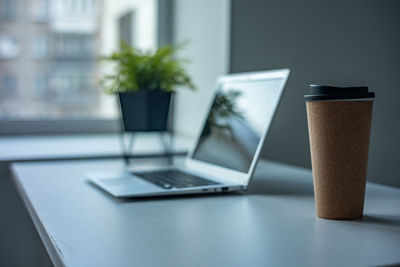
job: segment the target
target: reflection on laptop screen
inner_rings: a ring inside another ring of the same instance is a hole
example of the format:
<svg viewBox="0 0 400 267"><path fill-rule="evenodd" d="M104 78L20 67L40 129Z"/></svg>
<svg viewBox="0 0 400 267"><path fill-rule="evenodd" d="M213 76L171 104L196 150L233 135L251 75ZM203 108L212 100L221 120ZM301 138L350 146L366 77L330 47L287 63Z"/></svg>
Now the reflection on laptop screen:
<svg viewBox="0 0 400 267"><path fill-rule="evenodd" d="M279 100L280 96L280 89L282 85L283 79L277 78L273 79L254 81L239 81L227 83L223 83L216 93L213 102L212 106L203 129L199 140L192 156L194 159L231 169L243 172L248 172L265 128L273 116L275 106Z"/></svg>

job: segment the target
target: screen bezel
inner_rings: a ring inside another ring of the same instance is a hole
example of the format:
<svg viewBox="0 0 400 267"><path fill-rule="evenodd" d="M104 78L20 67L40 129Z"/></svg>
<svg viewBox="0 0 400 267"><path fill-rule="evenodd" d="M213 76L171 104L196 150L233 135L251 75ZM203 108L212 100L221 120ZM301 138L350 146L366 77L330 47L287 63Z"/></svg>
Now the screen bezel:
<svg viewBox="0 0 400 267"><path fill-rule="evenodd" d="M194 143L187 156L186 159L185 165L189 168L212 177L228 181L232 183L239 184L245 186L247 186L254 171L265 139L277 107L290 72L290 69L278 69L280 70L275 70L226 75L219 78L211 100L205 117L203 121L201 129L198 133ZM272 79L278 79L282 79L282 83L279 89L278 100L273 108L272 116L271 116L266 124L260 139L248 172L242 172L199 160L193 158L193 154L196 148L203 130L207 121L210 110L214 101L216 92L224 83L254 81L260 81Z"/></svg>

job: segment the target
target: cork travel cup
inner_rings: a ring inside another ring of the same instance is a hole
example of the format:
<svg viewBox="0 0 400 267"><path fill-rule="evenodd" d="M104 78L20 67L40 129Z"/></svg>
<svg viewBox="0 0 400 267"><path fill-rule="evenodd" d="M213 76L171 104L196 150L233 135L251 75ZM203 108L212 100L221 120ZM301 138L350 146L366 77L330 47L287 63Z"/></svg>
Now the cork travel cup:
<svg viewBox="0 0 400 267"><path fill-rule="evenodd" d="M305 96L306 103L314 187L316 209L318 217L328 219L355 219L361 217L363 213L367 168L370 133L373 103L374 93L368 91L368 87L337 87L318 85L310 85L310 94Z"/></svg>

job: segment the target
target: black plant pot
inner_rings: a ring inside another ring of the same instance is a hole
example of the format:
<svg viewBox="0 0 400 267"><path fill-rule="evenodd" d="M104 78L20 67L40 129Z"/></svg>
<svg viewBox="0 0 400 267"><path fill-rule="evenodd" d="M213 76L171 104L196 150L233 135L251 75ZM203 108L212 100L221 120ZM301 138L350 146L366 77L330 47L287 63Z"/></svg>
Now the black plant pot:
<svg viewBox="0 0 400 267"><path fill-rule="evenodd" d="M118 93L118 95L124 130L128 132L143 132L166 131L168 130L168 118L172 93L156 90L142 90L144 91Z"/></svg>

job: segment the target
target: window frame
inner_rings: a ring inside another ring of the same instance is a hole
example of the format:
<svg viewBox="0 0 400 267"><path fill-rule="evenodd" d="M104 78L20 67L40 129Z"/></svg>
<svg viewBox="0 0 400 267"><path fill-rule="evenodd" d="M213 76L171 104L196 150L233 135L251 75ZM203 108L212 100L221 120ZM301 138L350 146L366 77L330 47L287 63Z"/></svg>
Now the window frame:
<svg viewBox="0 0 400 267"><path fill-rule="evenodd" d="M0 119L0 135L49 135L54 134L56 135L71 134L115 133L121 130L120 118L110 119L86 119L72 119L63 119L35 119L31 120L23 119ZM156 0L157 38L156 36L157 47L173 43L173 0Z"/></svg>

